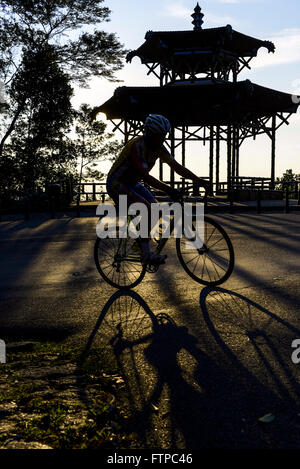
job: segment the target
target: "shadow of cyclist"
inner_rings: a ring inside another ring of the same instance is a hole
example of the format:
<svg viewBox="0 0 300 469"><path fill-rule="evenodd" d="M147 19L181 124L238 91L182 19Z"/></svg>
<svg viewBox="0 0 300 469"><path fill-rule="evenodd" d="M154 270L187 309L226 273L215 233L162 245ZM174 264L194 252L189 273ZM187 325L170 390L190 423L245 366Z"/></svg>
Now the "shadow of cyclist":
<svg viewBox="0 0 300 469"><path fill-rule="evenodd" d="M101 313L82 356L83 361L93 349L101 350L101 355L107 362L111 359L124 379L131 413L128 423L128 430L138 433L144 447L157 448L175 448L190 449L220 447L233 448L245 448L272 447L283 445L299 445L298 438L290 434L291 429L295 430L287 420L291 418L291 411L295 413L296 403L282 383L280 395L267 384L263 383L255 368L247 368L237 353L230 349L209 318L209 306L205 306L208 295L212 294L212 290L204 289L201 298L201 306L210 331L218 346L213 353L207 351L202 343L185 327L178 327L168 314L160 313L155 315L144 300L135 291L118 291L108 301ZM282 413L275 426L264 427L257 420L260 416L275 410ZM249 305L245 297L239 299ZM297 385L290 376L292 386ZM269 363L267 356L264 362ZM284 431L287 437L281 436ZM238 294L231 293L237 298ZM276 380L281 383L280 377ZM252 338L256 338L253 332Z"/></svg>

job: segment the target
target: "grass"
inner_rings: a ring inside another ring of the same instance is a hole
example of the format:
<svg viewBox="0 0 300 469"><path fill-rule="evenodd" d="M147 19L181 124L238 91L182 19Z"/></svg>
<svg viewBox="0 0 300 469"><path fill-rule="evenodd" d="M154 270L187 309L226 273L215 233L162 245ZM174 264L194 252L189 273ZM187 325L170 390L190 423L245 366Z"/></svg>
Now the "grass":
<svg viewBox="0 0 300 469"><path fill-rule="evenodd" d="M13 411L9 411L9 416L13 412L15 424L13 433L23 440L29 442L37 442L45 444L55 449L84 449L93 448L97 449L108 448L115 449L130 448L135 437L128 432L127 427L128 417L122 387L113 379L116 374L117 370L104 361L100 354L96 351L88 355L84 361L80 361L82 349L54 343L35 343L32 352L17 352L9 355L9 363L1 365L0 386L0 410L2 405L13 404ZM57 373L57 366L72 365L71 379L68 374L64 377L67 381L62 380L61 373ZM53 366L53 373L43 374L37 377L26 374L22 377L22 371L50 370ZM0 448L11 436L11 431L0 433ZM68 379L72 381L70 386Z"/></svg>

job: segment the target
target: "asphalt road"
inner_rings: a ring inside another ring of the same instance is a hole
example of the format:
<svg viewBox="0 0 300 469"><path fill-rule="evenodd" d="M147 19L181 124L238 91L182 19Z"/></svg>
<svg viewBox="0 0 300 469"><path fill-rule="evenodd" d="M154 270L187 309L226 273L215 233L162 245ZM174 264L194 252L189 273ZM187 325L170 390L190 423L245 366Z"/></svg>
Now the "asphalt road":
<svg viewBox="0 0 300 469"><path fill-rule="evenodd" d="M168 262L155 274L148 273L142 283L131 293L122 293L109 286L100 278L93 261L96 218L64 218L52 220L40 215L29 221L5 221L0 224L0 338L7 342L32 339L62 341L78 344L88 353L93 348L101 348L107 359L118 363L124 378L132 416L131 425L140 435L145 447L190 449L205 448L300 448L299 365L292 363L292 341L300 337L300 212L288 214L276 213L261 214L222 214L212 216L225 227L233 243L236 259L235 269L229 280L219 288L211 289L201 286L189 278L180 265L176 255L174 239L168 245ZM262 422L257 419L271 413L275 418L272 422Z"/></svg>

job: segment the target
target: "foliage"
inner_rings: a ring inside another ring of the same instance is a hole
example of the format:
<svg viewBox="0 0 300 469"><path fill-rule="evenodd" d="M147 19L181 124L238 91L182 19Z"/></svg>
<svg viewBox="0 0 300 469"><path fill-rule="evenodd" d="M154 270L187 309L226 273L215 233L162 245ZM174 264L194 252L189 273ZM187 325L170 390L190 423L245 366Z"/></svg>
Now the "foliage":
<svg viewBox="0 0 300 469"><path fill-rule="evenodd" d="M77 144L67 137L74 118L79 116L72 110L71 101L74 83L87 87L91 77L96 76L115 81L115 74L123 65L122 59L126 53L115 34L109 34L99 29L99 24L104 21L109 21L110 10L102 5L104 0L0 0L0 82L5 83L6 104L1 103L0 112L0 188L2 195L8 191L31 192L40 189L46 182L64 178L75 171L77 158Z"/></svg>
<svg viewBox="0 0 300 469"><path fill-rule="evenodd" d="M92 108L84 103L76 113L75 132L77 137L73 141L76 153L80 158L79 182L84 181L90 182L96 180L101 181L105 175L97 168L99 163L105 160L113 161L118 154L121 148L121 144L116 140L112 140L113 134L109 134L105 132L106 128L106 124L101 121L91 121L90 116Z"/></svg>
<svg viewBox="0 0 300 469"><path fill-rule="evenodd" d="M11 103L14 108L19 108L18 117L14 123L14 130L8 143L3 146L0 161L1 187L3 192L21 190L27 192L32 192L44 186L45 182L52 179L57 173L65 172L74 159L74 153L66 151L69 146L68 139L64 136L69 130L74 116L71 104L72 89L67 75L59 69L55 61L55 52L52 46L46 45L43 50L33 51L27 51L24 55L21 66L12 84L10 91ZM12 113L7 113L12 117Z"/></svg>
<svg viewBox="0 0 300 469"><path fill-rule="evenodd" d="M285 192L288 188L289 193L295 191L297 185L293 184L293 181L299 181L300 183L300 174L293 173L293 169L287 169L281 178L277 178L276 181L276 185L279 190L284 190ZM291 182L290 183L290 184L287 183Z"/></svg>
<svg viewBox="0 0 300 469"><path fill-rule="evenodd" d="M18 70L18 63L15 59L20 58L20 49L31 50L34 44L36 48L42 48L47 44L51 44L57 52L57 64L70 75L70 80L86 86L91 76L100 76L115 81L115 72L122 68L122 59L126 53L115 34L107 33L98 29L97 26L104 21L109 21L110 10L102 5L104 0L0 0L0 47L0 75L6 83ZM94 31L90 31L94 25Z"/></svg>

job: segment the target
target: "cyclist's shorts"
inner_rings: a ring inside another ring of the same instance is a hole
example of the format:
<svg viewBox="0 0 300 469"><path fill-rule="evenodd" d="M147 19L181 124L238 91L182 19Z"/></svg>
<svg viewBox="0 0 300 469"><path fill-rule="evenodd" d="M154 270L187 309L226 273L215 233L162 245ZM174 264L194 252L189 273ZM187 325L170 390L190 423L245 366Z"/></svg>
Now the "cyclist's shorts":
<svg viewBox="0 0 300 469"><path fill-rule="evenodd" d="M145 203L156 203L156 200L149 190L147 190L142 184L138 183L132 186L123 183L112 177L107 177L107 191L108 195L112 198L116 205L118 205L119 199L119 195L128 195L128 201L130 204L136 202Z"/></svg>

